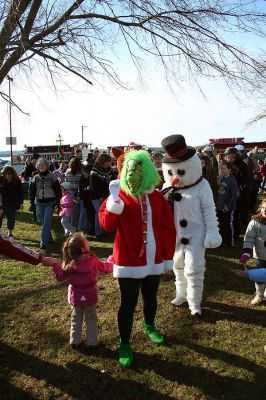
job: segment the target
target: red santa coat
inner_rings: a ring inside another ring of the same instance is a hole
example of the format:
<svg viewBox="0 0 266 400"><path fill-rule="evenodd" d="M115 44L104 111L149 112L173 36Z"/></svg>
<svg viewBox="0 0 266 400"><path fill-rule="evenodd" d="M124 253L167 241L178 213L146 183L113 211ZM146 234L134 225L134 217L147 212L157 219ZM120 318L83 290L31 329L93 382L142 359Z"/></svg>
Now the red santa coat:
<svg viewBox="0 0 266 400"><path fill-rule="evenodd" d="M31 264L36 265L41 262L42 258L41 254L31 250L28 248L16 242L13 238L9 238L1 229L0 231L0 254L1 254L15 260L26 262Z"/></svg>
<svg viewBox="0 0 266 400"><path fill-rule="evenodd" d="M140 279L150 275L158 275L173 267L173 257L175 249L176 237L176 232L173 218L171 210L161 193L157 190L152 193L145 195L147 204L148 217L147 220L147 243L144 247L144 253L140 255L143 244L143 230L142 205L138 198L131 196L120 190L120 203L114 202L111 196L103 203L99 211L99 218L100 224L104 230L109 231L117 229L114 245L113 253L114 257L114 277L123 278L133 278Z"/></svg>

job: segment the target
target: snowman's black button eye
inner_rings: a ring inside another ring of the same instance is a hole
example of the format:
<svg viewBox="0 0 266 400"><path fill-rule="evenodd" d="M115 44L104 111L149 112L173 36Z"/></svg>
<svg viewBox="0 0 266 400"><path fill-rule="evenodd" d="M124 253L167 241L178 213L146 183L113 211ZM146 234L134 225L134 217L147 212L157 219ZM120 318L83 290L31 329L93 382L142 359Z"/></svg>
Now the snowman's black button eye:
<svg viewBox="0 0 266 400"><path fill-rule="evenodd" d="M178 168L177 173L180 177L181 176L185 175L185 170L179 169Z"/></svg>
<svg viewBox="0 0 266 400"><path fill-rule="evenodd" d="M172 170L168 170L168 175L173 176Z"/></svg>

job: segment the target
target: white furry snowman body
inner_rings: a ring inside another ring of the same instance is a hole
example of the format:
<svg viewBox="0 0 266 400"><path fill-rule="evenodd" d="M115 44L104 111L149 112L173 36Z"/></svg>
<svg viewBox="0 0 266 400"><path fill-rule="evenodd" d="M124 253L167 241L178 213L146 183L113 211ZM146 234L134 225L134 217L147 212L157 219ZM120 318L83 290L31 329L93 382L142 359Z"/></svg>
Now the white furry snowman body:
<svg viewBox="0 0 266 400"><path fill-rule="evenodd" d="M201 304L202 298L205 267L205 249L218 247L222 240L219 232L212 191L208 182L204 178L200 180L202 172L201 163L197 155L195 153L192 157L184 161L176 163L163 163L163 170L165 182L164 188L174 185L182 197L179 201L174 201L174 217L176 228L176 247L174 259L174 271L176 278L176 298L171 302L175 305L179 305L187 301L192 315L198 314L201 315Z"/></svg>

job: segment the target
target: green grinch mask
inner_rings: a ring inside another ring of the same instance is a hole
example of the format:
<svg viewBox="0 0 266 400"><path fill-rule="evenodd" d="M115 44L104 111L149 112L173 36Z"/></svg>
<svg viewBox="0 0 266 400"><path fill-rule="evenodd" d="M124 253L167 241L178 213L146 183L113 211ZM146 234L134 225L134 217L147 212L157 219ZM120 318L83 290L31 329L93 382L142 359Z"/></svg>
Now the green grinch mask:
<svg viewBox="0 0 266 400"><path fill-rule="evenodd" d="M137 193L141 185L142 178L143 174L142 169L142 162L137 160L130 160L127 165L127 169L126 180L128 186L130 190L133 195Z"/></svg>
<svg viewBox="0 0 266 400"><path fill-rule="evenodd" d="M142 150L132 150L126 154L121 173L120 181L120 185L123 191L124 191L128 194L136 197L145 193L151 193L154 189L160 182L160 178L157 171L152 162L149 155L146 151Z"/></svg>

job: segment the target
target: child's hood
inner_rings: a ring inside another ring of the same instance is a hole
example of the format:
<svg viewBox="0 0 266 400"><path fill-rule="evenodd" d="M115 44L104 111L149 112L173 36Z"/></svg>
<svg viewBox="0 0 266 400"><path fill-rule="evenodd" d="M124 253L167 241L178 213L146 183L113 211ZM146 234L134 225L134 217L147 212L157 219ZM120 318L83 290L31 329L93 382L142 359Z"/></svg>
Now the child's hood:
<svg viewBox="0 0 266 400"><path fill-rule="evenodd" d="M75 262L75 270L79 272L89 271L88 270L88 268L92 268L93 266L93 255L89 253L82 253Z"/></svg>
<svg viewBox="0 0 266 400"><path fill-rule="evenodd" d="M63 197L67 198L71 198L72 200L73 196L72 192L68 191L65 191L62 196Z"/></svg>

